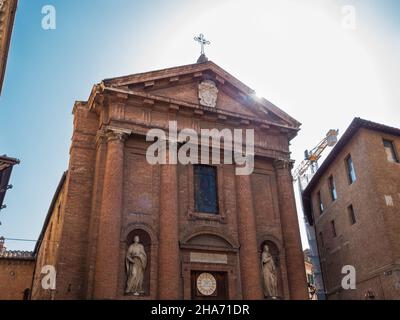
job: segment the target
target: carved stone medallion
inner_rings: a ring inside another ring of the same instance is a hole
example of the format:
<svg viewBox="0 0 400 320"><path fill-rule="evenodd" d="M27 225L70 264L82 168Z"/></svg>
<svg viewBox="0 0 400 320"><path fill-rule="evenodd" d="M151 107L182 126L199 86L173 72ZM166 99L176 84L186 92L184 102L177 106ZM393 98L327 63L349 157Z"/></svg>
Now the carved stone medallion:
<svg viewBox="0 0 400 320"><path fill-rule="evenodd" d="M198 276L197 281L197 288L200 293L205 296L210 296L214 294L217 288L217 285L215 277L211 274L209 273L203 273Z"/></svg>
<svg viewBox="0 0 400 320"><path fill-rule="evenodd" d="M199 85L198 91L199 93L200 104L204 106L215 108L216 106L218 94L219 91L216 85L213 81L209 80L203 80Z"/></svg>

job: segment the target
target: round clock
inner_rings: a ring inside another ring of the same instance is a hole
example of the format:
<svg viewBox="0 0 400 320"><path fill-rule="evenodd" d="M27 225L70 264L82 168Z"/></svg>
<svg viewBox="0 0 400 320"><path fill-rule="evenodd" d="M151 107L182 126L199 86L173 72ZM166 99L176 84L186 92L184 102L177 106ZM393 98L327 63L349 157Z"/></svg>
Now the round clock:
<svg viewBox="0 0 400 320"><path fill-rule="evenodd" d="M205 296L210 296L214 294L216 290L217 286L216 280L214 276L212 274L208 273L203 273L198 276L197 281L197 288L200 293Z"/></svg>

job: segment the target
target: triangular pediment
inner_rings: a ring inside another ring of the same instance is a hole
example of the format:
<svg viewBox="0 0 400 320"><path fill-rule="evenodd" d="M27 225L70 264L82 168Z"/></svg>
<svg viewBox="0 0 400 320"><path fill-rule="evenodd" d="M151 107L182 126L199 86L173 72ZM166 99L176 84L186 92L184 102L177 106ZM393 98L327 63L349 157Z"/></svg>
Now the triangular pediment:
<svg viewBox="0 0 400 320"><path fill-rule="evenodd" d="M207 60L207 62L142 73L104 80L102 84L106 87L144 94L148 94L154 97L159 97L196 105L201 105L199 97L199 84L205 81L210 81L216 85L218 91L215 109L243 116L266 120L281 125L293 128L298 128L301 124L277 107L265 99L257 97L253 90L212 62Z"/></svg>

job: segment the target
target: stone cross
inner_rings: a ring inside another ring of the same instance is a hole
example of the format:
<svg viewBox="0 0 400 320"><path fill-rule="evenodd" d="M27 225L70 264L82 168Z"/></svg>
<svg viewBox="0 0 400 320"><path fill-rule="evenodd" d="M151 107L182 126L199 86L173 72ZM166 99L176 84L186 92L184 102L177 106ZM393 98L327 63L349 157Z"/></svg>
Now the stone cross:
<svg viewBox="0 0 400 320"><path fill-rule="evenodd" d="M205 54L204 50L204 46L206 45L210 45L211 43L210 41L206 40L203 34L201 34L193 39L195 40L195 41L200 43L201 47L201 55L204 55Z"/></svg>

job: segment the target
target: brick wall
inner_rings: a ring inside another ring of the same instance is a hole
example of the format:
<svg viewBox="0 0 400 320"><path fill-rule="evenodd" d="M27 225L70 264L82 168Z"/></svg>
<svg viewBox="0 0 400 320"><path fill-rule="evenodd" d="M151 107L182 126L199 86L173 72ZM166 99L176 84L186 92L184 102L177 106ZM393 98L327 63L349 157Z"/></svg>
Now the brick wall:
<svg viewBox="0 0 400 320"><path fill-rule="evenodd" d="M55 200L54 205L50 214L50 219L43 235L43 239L38 242L38 251L36 255L34 274L34 280L32 290L32 299L51 299L55 293L47 290L43 290L41 283L43 277L42 268L49 265L54 266L57 271L60 242L63 229L65 216L64 212L65 190L65 182L57 197Z"/></svg>
<svg viewBox="0 0 400 320"><path fill-rule="evenodd" d="M101 93L90 110L88 103L76 103L74 110L74 128L67 176L46 229L43 242L39 249L35 274L34 299L123 299L188 298L188 277L195 266L188 257L190 250L217 252L225 252L229 257L227 266L205 264L196 268L213 268L221 272L227 272L230 285L230 298L238 299L255 294L250 290L244 291L243 272L246 268L240 268L246 258L252 256L252 264L247 272L253 287L261 292L260 258L262 245L267 240L275 245L280 276L279 291L283 298L306 298L304 268L296 213L294 207L293 187L288 166L282 172L278 190L278 177L274 162L277 158L284 159L289 164L288 131L267 127L262 130L256 125L257 142L262 142L265 149L256 162L256 172L242 185L246 187L245 197L240 194L250 205L243 208L245 227L251 221L254 225L254 230L244 228L241 244L239 235L242 225L238 222L239 212L238 181L233 165L218 165L218 195L220 215L212 218L201 216L193 212L193 169L191 165L171 167L147 164L145 153L149 145L144 136L149 128L160 127L166 128L169 120L177 120L179 128L249 128L248 122L218 120L218 114L205 117L203 111L194 114L193 110L179 111L170 104L157 104L121 93ZM145 297L139 297L123 294L126 282L125 255L133 233L140 233L147 242L149 269L145 284ZM195 85L183 76L181 85L159 84L167 88L152 91L164 96L171 95L184 101L198 103ZM40 287L40 270L44 264L54 264L57 270L57 289L53 292L44 292ZM245 108L222 89L219 102L221 110L235 111L244 115L251 115L252 111ZM191 239L200 234L216 237L225 246L191 244ZM170 275L167 286L159 284L166 279L160 263L166 263L163 259L169 259L175 269L168 268ZM250 239L249 254L239 260L240 248L244 248L246 239ZM301 258L300 264L286 254L286 247L298 253ZM286 214L287 230L281 223L282 214ZM160 230L167 224L175 229L175 217L177 230ZM173 241L170 246L165 246L165 241ZM160 221L162 217L169 217L168 221ZM61 208L59 221L57 206ZM174 255L168 254L171 249Z"/></svg>
<svg viewBox="0 0 400 320"><path fill-rule="evenodd" d="M25 290L30 290L32 283L32 278L34 266L34 262L32 259L28 260L18 259L12 259L0 258L0 300L23 300Z"/></svg>
<svg viewBox="0 0 400 320"><path fill-rule="evenodd" d="M320 179L312 192L313 211L321 256L322 267L328 298L333 299L363 299L366 291L371 290L375 292L377 299L400 299L400 291L396 289L399 275L397 270L399 261L400 203L400 164L387 162L382 140L384 138L394 141L398 149L400 142L399 137L361 128L337 156L335 160ZM341 290L341 281L344 276L341 272L343 265L351 265L356 268L357 290ZM347 174L345 160L350 153L356 172L357 180L350 186ZM331 174L334 178L338 196L338 200L332 201L329 193L328 180ZM325 212L320 216L318 207L317 194L320 190ZM348 208L351 204L354 208L356 220L354 226L350 222ZM393 200L393 206L386 206L385 195L390 195ZM333 236L331 221L335 221L337 236ZM324 247L319 236L320 231L323 235Z"/></svg>

